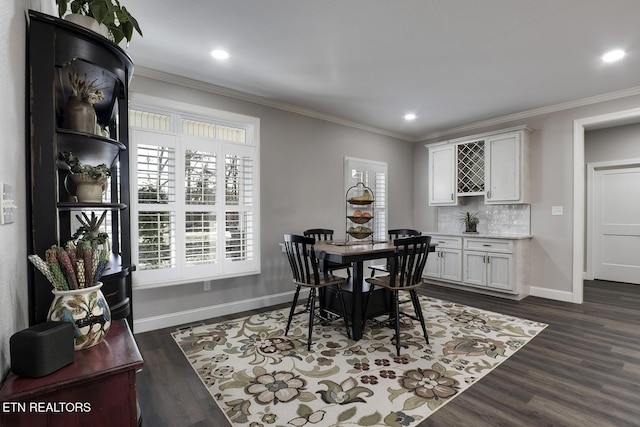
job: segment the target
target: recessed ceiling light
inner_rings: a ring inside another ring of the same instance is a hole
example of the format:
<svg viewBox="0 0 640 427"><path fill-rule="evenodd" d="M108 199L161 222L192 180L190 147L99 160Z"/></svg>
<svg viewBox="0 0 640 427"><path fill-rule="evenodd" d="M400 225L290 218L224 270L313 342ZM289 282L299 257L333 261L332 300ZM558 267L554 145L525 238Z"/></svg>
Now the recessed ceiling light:
<svg viewBox="0 0 640 427"><path fill-rule="evenodd" d="M416 114L412 113L407 113L409 114L405 114L404 119L408 121L411 121L416 119Z"/></svg>
<svg viewBox="0 0 640 427"><path fill-rule="evenodd" d="M229 56L228 52L225 52L227 51L217 49L212 51L211 54L214 58L221 60L227 59Z"/></svg>
<svg viewBox="0 0 640 427"><path fill-rule="evenodd" d="M608 52L601 57L603 61L608 63L617 61L621 59L626 55L625 51L620 49L616 49Z"/></svg>

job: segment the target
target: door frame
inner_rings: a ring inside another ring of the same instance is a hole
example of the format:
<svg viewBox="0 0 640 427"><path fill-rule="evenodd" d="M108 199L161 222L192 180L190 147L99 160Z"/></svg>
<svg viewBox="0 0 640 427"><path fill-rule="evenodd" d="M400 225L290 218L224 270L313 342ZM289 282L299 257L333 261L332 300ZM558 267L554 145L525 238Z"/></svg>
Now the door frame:
<svg viewBox="0 0 640 427"><path fill-rule="evenodd" d="M640 108L636 108L612 113L578 119L574 120L573 133L573 158L574 162L573 193L573 251L572 274L572 303L583 303L583 281L586 277L584 264L585 256L586 198L586 174L584 134L586 130L609 127L640 122Z"/></svg>

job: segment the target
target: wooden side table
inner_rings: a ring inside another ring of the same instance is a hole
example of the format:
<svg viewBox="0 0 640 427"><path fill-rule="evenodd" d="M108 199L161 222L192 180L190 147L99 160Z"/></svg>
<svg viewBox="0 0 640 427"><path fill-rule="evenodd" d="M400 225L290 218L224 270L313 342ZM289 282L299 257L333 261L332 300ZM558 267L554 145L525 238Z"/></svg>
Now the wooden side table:
<svg viewBox="0 0 640 427"><path fill-rule="evenodd" d="M125 319L113 321L104 342L88 349L75 352L75 359L73 363L49 375L39 378L27 378L9 374L0 390L0 426L23 427L45 426L49 427L96 426L138 426L136 390L136 372L144 362Z"/></svg>

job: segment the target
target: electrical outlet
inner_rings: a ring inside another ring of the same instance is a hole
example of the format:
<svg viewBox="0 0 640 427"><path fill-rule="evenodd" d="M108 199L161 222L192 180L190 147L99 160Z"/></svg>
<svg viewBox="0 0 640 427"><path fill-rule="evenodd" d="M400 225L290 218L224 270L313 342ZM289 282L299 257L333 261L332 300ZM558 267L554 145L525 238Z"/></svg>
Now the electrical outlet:
<svg viewBox="0 0 640 427"><path fill-rule="evenodd" d="M552 215L555 216L559 216L563 215L563 206L552 206Z"/></svg>
<svg viewBox="0 0 640 427"><path fill-rule="evenodd" d="M211 281L209 280L205 281L204 282L204 291L210 291L211 289Z"/></svg>
<svg viewBox="0 0 640 427"><path fill-rule="evenodd" d="M15 203L13 187L11 185L0 183L0 224L7 224L15 222L15 211L16 207Z"/></svg>

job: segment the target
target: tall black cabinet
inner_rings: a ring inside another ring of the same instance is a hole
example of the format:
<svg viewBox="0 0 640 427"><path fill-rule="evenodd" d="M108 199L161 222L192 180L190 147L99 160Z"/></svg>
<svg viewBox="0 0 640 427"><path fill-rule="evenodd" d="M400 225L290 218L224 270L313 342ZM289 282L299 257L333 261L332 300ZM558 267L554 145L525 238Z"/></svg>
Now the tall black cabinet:
<svg viewBox="0 0 640 427"><path fill-rule="evenodd" d="M131 263L131 242L128 137L128 86L133 73L133 64L130 58L121 48L102 36L67 21L34 11L29 11L27 66L27 173L30 227L28 252L44 256L45 250L55 243L63 247L75 232L74 217L83 211L107 212L111 249L110 263L102 278L103 286L102 290L111 308L113 318L127 318L132 327L131 275L134 268ZM69 185L65 186L65 179L69 172L65 164L57 160L58 152L70 151L85 164L95 165L104 163L110 166L111 174L107 191L102 203L77 203L70 195ZM71 91L69 80L69 70L97 83L105 97L94 104L98 125L104 130L93 133L78 132L64 128L65 107ZM29 321L31 325L45 321L52 298L51 284L29 264Z"/></svg>

